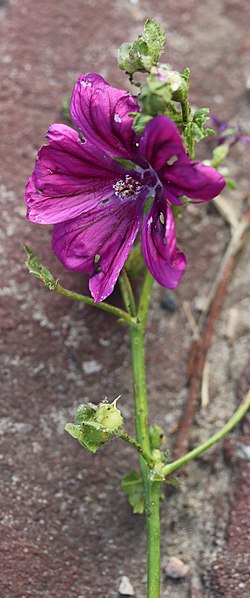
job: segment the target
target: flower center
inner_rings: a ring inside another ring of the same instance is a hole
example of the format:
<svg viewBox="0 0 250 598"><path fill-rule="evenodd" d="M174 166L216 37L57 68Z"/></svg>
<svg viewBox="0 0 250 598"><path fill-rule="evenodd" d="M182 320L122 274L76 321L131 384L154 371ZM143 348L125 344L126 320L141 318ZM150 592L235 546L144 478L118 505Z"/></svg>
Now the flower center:
<svg viewBox="0 0 250 598"><path fill-rule="evenodd" d="M141 186L139 182L133 179L130 175L126 174L125 178L126 179L117 181L113 186L114 191L116 196L120 198L118 199L124 200L130 198L132 199L132 196L135 200L141 189Z"/></svg>

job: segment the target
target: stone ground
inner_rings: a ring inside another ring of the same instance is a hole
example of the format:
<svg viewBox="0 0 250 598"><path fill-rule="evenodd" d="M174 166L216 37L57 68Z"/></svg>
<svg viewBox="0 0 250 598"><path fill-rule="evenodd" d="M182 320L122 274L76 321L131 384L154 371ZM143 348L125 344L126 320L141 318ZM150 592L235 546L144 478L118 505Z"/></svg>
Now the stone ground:
<svg viewBox="0 0 250 598"><path fill-rule="evenodd" d="M43 259L68 288L82 291L82 277L63 270L50 252L51 227L40 227L25 221L24 188L49 123L61 121L61 102L81 72L97 70L114 85L127 86L124 75L116 70L115 52L120 43L133 39L149 15L161 21L168 34L168 53L165 59L179 70L190 65L192 76L192 103L198 106L209 106L222 119L238 120L249 134L250 43L249 38L250 4L245 0L170 1L82 0L35 3L31 0L1 0L0 6L1 84L1 240L1 275L0 308L2 332L1 415L1 595L5 598L117 598L120 576L127 575L134 587L136 598L145 598L145 540L143 518L133 516L120 487L120 480L135 463L132 451L117 441L105 447L95 456L87 454L64 431L64 423L71 420L76 407L82 401L97 401L122 394L127 427L133 432L130 368L127 333L112 318L49 293L39 282L29 276L24 266L23 241L27 242ZM246 510L250 495L247 456L247 420L229 438L180 473L181 486L176 490L166 490L167 499L162 506L162 543L163 563L170 556L179 556L189 567L189 574L181 581L166 580L163 575L162 598L246 598L250 595L249 564L249 521ZM176 294L180 307L173 315L161 307L164 291L155 288L147 338L147 351L151 420L164 424L171 449L176 447L178 427L188 394L187 379L188 359L192 341L192 317L197 319L197 304L208 295L230 238L230 228L216 209L196 206L190 209L178 226L179 245L188 253L189 268ZM198 403L189 439L190 447L223 425L235 409L249 386L250 370L248 353L249 341L249 246L246 239L236 264L208 354L207 362L209 403L202 407ZM249 163L245 146L239 144L231 154L231 173L239 184L235 193L227 191L223 195L239 218L247 209Z"/></svg>

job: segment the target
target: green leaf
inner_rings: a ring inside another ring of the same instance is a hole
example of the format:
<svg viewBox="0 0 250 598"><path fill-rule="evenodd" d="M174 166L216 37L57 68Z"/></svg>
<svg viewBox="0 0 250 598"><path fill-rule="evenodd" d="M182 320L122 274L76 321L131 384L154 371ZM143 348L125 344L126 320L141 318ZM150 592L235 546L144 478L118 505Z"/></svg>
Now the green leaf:
<svg viewBox="0 0 250 598"><path fill-rule="evenodd" d="M74 438L78 440L85 450L92 453L96 453L99 448L109 439L108 435L103 431L97 429L93 426L87 425L89 424L75 425L68 422L65 426L65 430Z"/></svg>
<svg viewBox="0 0 250 598"><path fill-rule="evenodd" d="M141 135L148 122L154 117L151 115L146 114L142 112L139 112L135 117L133 123L133 128L137 135Z"/></svg>
<svg viewBox="0 0 250 598"><path fill-rule="evenodd" d="M119 67L132 76L135 72L149 72L153 65L156 65L164 48L165 42L165 34L163 30L157 22L151 19L148 19L145 24L143 33L138 36L134 42L130 43L123 43L119 49L117 58Z"/></svg>
<svg viewBox="0 0 250 598"><path fill-rule="evenodd" d="M144 27L143 39L144 39L147 45L148 50L148 54L152 57L153 63L156 64L159 60L160 56L164 49L166 40L166 36L164 31L160 25L156 21L152 19L148 19L145 24Z"/></svg>
<svg viewBox="0 0 250 598"><path fill-rule="evenodd" d="M143 483L141 476L134 470L133 470L122 479L121 484L122 489L127 496L129 503L133 509L133 513L138 514L142 514L145 509L145 499Z"/></svg>
<svg viewBox="0 0 250 598"><path fill-rule="evenodd" d="M41 261L32 251L27 245L24 245L24 249L28 257L25 263L29 271L29 273L35 276L41 280L50 290L54 290L58 284L58 279L55 279L49 270L45 267Z"/></svg>

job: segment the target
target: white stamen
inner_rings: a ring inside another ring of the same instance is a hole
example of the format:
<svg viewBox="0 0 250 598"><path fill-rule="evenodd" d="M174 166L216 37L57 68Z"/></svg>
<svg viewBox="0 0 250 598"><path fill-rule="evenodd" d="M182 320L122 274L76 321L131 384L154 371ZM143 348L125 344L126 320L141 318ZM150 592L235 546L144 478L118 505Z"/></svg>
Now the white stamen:
<svg viewBox="0 0 250 598"><path fill-rule="evenodd" d="M162 225L163 224L164 225L165 224L165 220L164 216L162 212L160 212L159 217L159 219Z"/></svg>
<svg viewBox="0 0 250 598"><path fill-rule="evenodd" d="M130 199L136 199L137 196L141 189L141 186L139 182L133 179L130 175L126 174L125 179L118 180L113 187L116 196L123 201L124 200L129 198Z"/></svg>
<svg viewBox="0 0 250 598"><path fill-rule="evenodd" d="M122 120L120 116L116 113L115 112L114 117L115 122L120 123L122 122Z"/></svg>

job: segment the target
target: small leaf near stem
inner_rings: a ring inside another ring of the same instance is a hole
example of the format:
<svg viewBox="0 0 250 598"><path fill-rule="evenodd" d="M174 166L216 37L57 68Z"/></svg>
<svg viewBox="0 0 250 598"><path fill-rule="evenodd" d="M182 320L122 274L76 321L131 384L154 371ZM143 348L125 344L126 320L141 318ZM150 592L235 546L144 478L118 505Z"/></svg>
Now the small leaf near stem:
<svg viewBox="0 0 250 598"><path fill-rule="evenodd" d="M167 465L163 468L162 473L167 476L184 465L198 456L210 448L215 444L225 437L242 419L250 408L250 389L238 408L230 419L225 425L222 429L215 434L206 441L191 451L187 453L177 460Z"/></svg>

